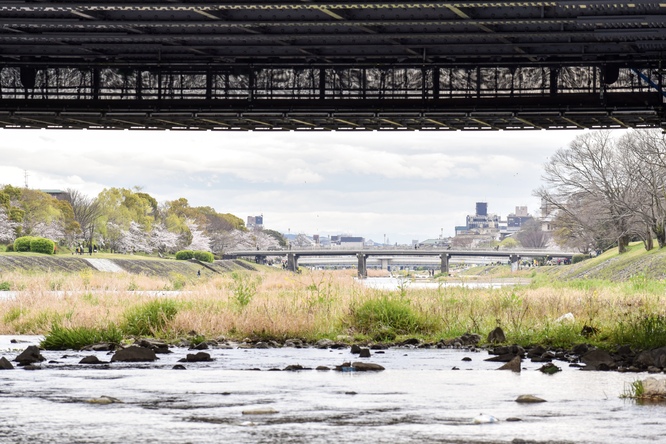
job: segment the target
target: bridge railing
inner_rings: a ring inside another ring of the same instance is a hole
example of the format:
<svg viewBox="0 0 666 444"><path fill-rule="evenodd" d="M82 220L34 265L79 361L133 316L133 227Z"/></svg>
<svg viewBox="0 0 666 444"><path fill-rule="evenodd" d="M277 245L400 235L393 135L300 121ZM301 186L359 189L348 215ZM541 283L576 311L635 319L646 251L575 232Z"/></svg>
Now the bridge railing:
<svg viewBox="0 0 666 444"><path fill-rule="evenodd" d="M259 68L242 73L230 71L169 69L165 68L156 69L136 67L132 69L63 67L36 69L34 73L34 86L25 87L25 73L19 67L5 67L0 69L0 98L19 100L49 99L104 100L294 100L310 101L327 99L400 100L489 98L547 96L553 94L553 87L560 94L594 94L601 91L630 93L649 91L649 87L628 68L620 69L618 80L611 85L604 85L596 67L564 67L553 73L548 67L527 67L511 69L504 67L466 68L347 68L343 69L295 68ZM653 72L644 72L655 84L659 84L659 77Z"/></svg>

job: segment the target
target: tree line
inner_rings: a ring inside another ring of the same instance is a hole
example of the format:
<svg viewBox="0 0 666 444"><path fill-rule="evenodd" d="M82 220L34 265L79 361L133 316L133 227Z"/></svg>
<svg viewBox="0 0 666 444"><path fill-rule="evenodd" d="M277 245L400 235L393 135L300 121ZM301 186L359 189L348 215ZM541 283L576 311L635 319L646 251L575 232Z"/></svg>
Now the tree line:
<svg viewBox="0 0 666 444"><path fill-rule="evenodd" d="M535 190L535 195L541 198L542 204L549 211L555 241L561 246L578 249L582 251L601 250L617 246L620 253L625 252L630 241L641 240L648 250L653 249L655 238L660 249L666 245L666 136L659 130L632 130L616 138L611 131L588 132L576 137L567 148L561 149L546 163L543 176L544 185Z"/></svg>
<svg viewBox="0 0 666 444"><path fill-rule="evenodd" d="M200 250L221 254L227 249L276 247L285 242L280 234L272 230L250 231L246 228L243 220L230 213L218 213L215 209L206 206L192 207L185 197L160 203L153 197L137 188L107 188L94 197L88 196L75 189L67 189L60 200L40 190L3 185L0 189L0 243L10 244L17 238L23 236L34 236L46 238L73 249L80 246L95 246L101 250L122 253L136 252L170 254L182 249Z"/></svg>

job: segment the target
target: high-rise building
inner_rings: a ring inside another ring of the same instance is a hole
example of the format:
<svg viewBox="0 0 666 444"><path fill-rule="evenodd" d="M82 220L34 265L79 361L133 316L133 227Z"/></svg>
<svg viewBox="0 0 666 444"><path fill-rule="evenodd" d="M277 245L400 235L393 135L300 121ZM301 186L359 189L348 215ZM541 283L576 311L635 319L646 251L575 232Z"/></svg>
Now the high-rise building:
<svg viewBox="0 0 666 444"><path fill-rule="evenodd" d="M487 202L477 202L476 205L476 215L479 216L487 216Z"/></svg>
<svg viewBox="0 0 666 444"><path fill-rule="evenodd" d="M247 223L246 225L248 229L262 229L263 227L263 215L258 215L260 216L248 216L247 219Z"/></svg>
<svg viewBox="0 0 666 444"><path fill-rule="evenodd" d="M507 227L509 231L516 231L526 223L534 218L528 213L526 206L515 206L515 213L507 215Z"/></svg>

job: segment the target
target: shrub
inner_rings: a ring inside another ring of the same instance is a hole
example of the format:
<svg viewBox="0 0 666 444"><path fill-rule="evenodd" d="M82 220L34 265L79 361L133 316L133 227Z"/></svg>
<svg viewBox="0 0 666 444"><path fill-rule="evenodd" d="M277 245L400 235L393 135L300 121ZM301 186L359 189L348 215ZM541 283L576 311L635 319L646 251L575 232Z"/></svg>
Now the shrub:
<svg viewBox="0 0 666 444"><path fill-rule="evenodd" d="M176 253L176 260L188 260L194 258L194 251L190 250L181 250Z"/></svg>
<svg viewBox="0 0 666 444"><path fill-rule="evenodd" d="M19 252L26 252L30 251L30 244L33 238L34 237L28 236L18 237L14 242L14 251Z"/></svg>
<svg viewBox="0 0 666 444"><path fill-rule="evenodd" d="M112 325L105 329L82 327L67 328L62 327L58 324L54 324L41 343L41 347L48 350L62 350L69 349L78 350L88 345L104 342L116 343L120 343L123 338L119 329Z"/></svg>
<svg viewBox="0 0 666 444"><path fill-rule="evenodd" d="M7 281L2 281L4 282L0 282L0 291L10 291L11 289L11 283Z"/></svg>
<svg viewBox="0 0 666 444"><path fill-rule="evenodd" d="M14 250L14 245L12 244L8 244L7 246L6 244L5 251L8 252L13 252Z"/></svg>
<svg viewBox="0 0 666 444"><path fill-rule="evenodd" d="M33 238L30 242L30 250L31 252L47 254L55 254L55 243L49 239L41 238Z"/></svg>
<svg viewBox="0 0 666 444"><path fill-rule="evenodd" d="M205 251L194 251L194 258L202 262L206 262L211 263L214 261L214 257L212 253Z"/></svg>
<svg viewBox="0 0 666 444"><path fill-rule="evenodd" d="M124 331L127 335L144 336L164 336L166 332L168 323L175 317L178 312L178 305L175 301L168 299L160 299L151 301L145 304L133 307L125 313Z"/></svg>
<svg viewBox="0 0 666 444"><path fill-rule="evenodd" d="M578 263L588 258L588 255L582 254L574 254L572 258L572 264Z"/></svg>

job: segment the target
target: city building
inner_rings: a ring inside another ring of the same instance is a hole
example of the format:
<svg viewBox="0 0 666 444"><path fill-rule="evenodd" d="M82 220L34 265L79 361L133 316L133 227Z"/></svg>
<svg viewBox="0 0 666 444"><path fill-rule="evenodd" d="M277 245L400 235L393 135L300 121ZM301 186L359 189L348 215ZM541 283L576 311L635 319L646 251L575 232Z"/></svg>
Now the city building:
<svg viewBox="0 0 666 444"><path fill-rule="evenodd" d="M500 216L493 214L488 214L488 207L486 202L476 202L476 213L473 215L468 215L466 218L466 225L455 227L456 236L461 235L490 235L499 234L500 226Z"/></svg>
<svg viewBox="0 0 666 444"><path fill-rule="evenodd" d="M529 214L527 206L515 206L515 212L508 215L505 221L498 215L488 213L488 204L485 202L476 202L476 214L467 216L465 225L455 227L455 236L451 244L460 248L475 248L480 246L489 245L496 241L500 241L520 231L525 224L535 218Z"/></svg>
<svg viewBox="0 0 666 444"><path fill-rule="evenodd" d="M360 249L364 247L365 239L362 237L351 236L339 235L334 235L330 237L331 241L331 245L336 246L342 249Z"/></svg>
<svg viewBox="0 0 666 444"><path fill-rule="evenodd" d="M515 212L508 215L506 222L506 226L502 227L501 232L501 239L511 236L521 230L524 225L530 221L534 220L534 217L529 214L526 206L515 206Z"/></svg>
<svg viewBox="0 0 666 444"><path fill-rule="evenodd" d="M247 219L247 223L246 225L248 229L263 229L263 215L258 215L260 216L248 216Z"/></svg>

